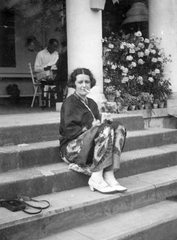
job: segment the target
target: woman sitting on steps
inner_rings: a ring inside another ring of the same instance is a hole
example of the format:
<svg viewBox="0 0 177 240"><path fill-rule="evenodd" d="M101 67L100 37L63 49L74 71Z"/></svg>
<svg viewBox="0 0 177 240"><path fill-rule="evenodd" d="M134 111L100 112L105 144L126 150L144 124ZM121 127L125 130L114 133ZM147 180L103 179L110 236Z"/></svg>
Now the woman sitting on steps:
<svg viewBox="0 0 177 240"><path fill-rule="evenodd" d="M120 122L114 122L108 117L101 123L101 117L96 102L87 96L90 90L96 83L95 79L89 69L83 68L78 68L73 71L69 79L68 86L75 88L75 92L63 101L61 112L60 128L59 131L61 136L60 141L60 153L63 160L69 164L69 168L78 172L81 172L90 176L88 183L92 191L96 190L102 193L113 193L126 191L127 189L119 184L114 175L114 172L120 168L120 156L125 143L126 133L125 127Z"/></svg>

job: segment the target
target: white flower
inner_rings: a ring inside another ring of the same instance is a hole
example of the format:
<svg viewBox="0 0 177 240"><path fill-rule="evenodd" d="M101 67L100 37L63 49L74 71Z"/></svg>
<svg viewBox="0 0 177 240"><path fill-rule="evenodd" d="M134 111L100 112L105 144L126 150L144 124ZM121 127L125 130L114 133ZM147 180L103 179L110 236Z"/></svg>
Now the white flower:
<svg viewBox="0 0 177 240"><path fill-rule="evenodd" d="M138 37L141 37L142 35L141 31L139 31L134 34L134 35Z"/></svg>
<svg viewBox="0 0 177 240"><path fill-rule="evenodd" d="M136 62L132 62L131 64L134 68L135 67L137 66Z"/></svg>
<svg viewBox="0 0 177 240"><path fill-rule="evenodd" d="M126 42L122 42L120 46L120 49L124 49L126 45Z"/></svg>
<svg viewBox="0 0 177 240"><path fill-rule="evenodd" d="M150 52L147 48L145 51L145 55L148 56Z"/></svg>
<svg viewBox="0 0 177 240"><path fill-rule="evenodd" d="M138 57L143 57L144 55L144 53L142 52L138 52Z"/></svg>
<svg viewBox="0 0 177 240"><path fill-rule="evenodd" d="M127 45L127 48L131 48L131 44L129 43L125 44Z"/></svg>
<svg viewBox="0 0 177 240"><path fill-rule="evenodd" d="M151 76L150 78L149 76L148 81L153 82L154 82L154 80Z"/></svg>
<svg viewBox="0 0 177 240"><path fill-rule="evenodd" d="M113 47L114 49L114 45L113 44L109 44L108 47L112 49Z"/></svg>
<svg viewBox="0 0 177 240"><path fill-rule="evenodd" d="M160 70L159 69L155 69L155 73L158 74L160 73Z"/></svg>
<svg viewBox="0 0 177 240"><path fill-rule="evenodd" d="M109 61L107 61L107 65L111 65L111 62Z"/></svg>
<svg viewBox="0 0 177 240"><path fill-rule="evenodd" d="M105 52L110 52L111 50L112 49L106 48L105 47Z"/></svg>
<svg viewBox="0 0 177 240"><path fill-rule="evenodd" d="M151 74L153 75L151 76L153 76L157 75L156 74L153 70Z"/></svg>
<svg viewBox="0 0 177 240"><path fill-rule="evenodd" d="M124 77L122 80L122 83L124 83L128 82L128 77Z"/></svg>
<svg viewBox="0 0 177 240"><path fill-rule="evenodd" d="M140 42L138 45L138 47L143 48L144 48L144 44Z"/></svg>
<svg viewBox="0 0 177 240"><path fill-rule="evenodd" d="M151 61L155 63L157 62L157 58L152 58L152 60Z"/></svg>
<svg viewBox="0 0 177 240"><path fill-rule="evenodd" d="M111 80L107 78L108 79L104 79L105 84L106 83L110 83L111 81Z"/></svg>
<svg viewBox="0 0 177 240"><path fill-rule="evenodd" d="M144 41L144 39L145 38L141 37L141 41Z"/></svg>
<svg viewBox="0 0 177 240"><path fill-rule="evenodd" d="M144 77L140 76L137 78L137 82L138 81L140 85L143 85L143 78Z"/></svg>
<svg viewBox="0 0 177 240"><path fill-rule="evenodd" d="M133 76L129 76L130 81L131 80L134 79L134 74Z"/></svg>
<svg viewBox="0 0 177 240"><path fill-rule="evenodd" d="M116 90L116 97L120 97L121 93L120 91Z"/></svg>
<svg viewBox="0 0 177 240"><path fill-rule="evenodd" d="M147 43L149 43L150 42L148 38L145 38L144 42Z"/></svg>
<svg viewBox="0 0 177 240"><path fill-rule="evenodd" d="M163 62L163 59L160 57L158 57L158 60L159 62Z"/></svg>
<svg viewBox="0 0 177 240"><path fill-rule="evenodd" d="M123 72L122 71L122 76L127 76L127 73Z"/></svg>
<svg viewBox="0 0 177 240"><path fill-rule="evenodd" d="M135 44L133 43L131 43L130 47L131 49L135 48Z"/></svg>
<svg viewBox="0 0 177 240"><path fill-rule="evenodd" d="M114 70L118 67L117 66L116 64L112 64L111 68Z"/></svg>
<svg viewBox="0 0 177 240"><path fill-rule="evenodd" d="M143 79L142 75L141 77L140 75L137 79L139 80L137 81L142 81Z"/></svg>
<svg viewBox="0 0 177 240"><path fill-rule="evenodd" d="M135 50L131 48L130 48L129 52L130 54L134 54L135 52Z"/></svg>
<svg viewBox="0 0 177 240"><path fill-rule="evenodd" d="M126 58L126 60L130 61L134 58L130 55L128 55Z"/></svg>
<svg viewBox="0 0 177 240"><path fill-rule="evenodd" d="M124 73L128 73L128 68L124 68L123 71Z"/></svg>
<svg viewBox="0 0 177 240"><path fill-rule="evenodd" d="M156 50L152 49L150 50L152 54L155 54L156 52Z"/></svg>
<svg viewBox="0 0 177 240"><path fill-rule="evenodd" d="M143 65L144 63L143 59L139 59L138 61L138 65L139 64Z"/></svg>

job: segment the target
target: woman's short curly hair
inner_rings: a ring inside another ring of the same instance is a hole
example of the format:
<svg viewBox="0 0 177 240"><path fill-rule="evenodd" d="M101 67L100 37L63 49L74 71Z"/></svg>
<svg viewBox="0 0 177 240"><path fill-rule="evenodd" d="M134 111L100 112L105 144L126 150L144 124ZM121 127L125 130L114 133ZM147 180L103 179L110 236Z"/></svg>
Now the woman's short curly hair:
<svg viewBox="0 0 177 240"><path fill-rule="evenodd" d="M91 84L91 88L95 86L96 82L95 77L94 79L93 75L89 69L85 68L78 68L74 70L71 74L68 81L68 86L74 88L76 87L75 83L76 79L76 76L80 74L84 74L89 76L90 78Z"/></svg>

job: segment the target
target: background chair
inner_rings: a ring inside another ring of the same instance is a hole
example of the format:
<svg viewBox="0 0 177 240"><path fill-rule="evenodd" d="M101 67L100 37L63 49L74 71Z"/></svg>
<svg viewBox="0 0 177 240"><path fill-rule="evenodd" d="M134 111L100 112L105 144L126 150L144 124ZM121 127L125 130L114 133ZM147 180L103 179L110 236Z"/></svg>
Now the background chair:
<svg viewBox="0 0 177 240"><path fill-rule="evenodd" d="M31 105L32 108L34 106L34 102L36 97L39 97L39 106L41 106L41 94L42 96L41 88L41 84L40 82L36 82L35 79L32 66L30 62L28 65L29 66L29 70L31 75L34 91L33 97Z"/></svg>

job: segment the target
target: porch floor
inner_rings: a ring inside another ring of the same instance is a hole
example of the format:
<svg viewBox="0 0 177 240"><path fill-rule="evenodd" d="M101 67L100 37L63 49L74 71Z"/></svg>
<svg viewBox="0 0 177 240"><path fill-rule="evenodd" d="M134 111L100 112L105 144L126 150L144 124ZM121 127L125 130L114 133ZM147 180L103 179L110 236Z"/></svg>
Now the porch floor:
<svg viewBox="0 0 177 240"><path fill-rule="evenodd" d="M56 107L54 106L46 108L45 107L43 111L39 106L31 108L30 106L26 105L21 105L7 106L3 105L5 106L0 106L0 115L18 114L33 113L41 113L52 112L56 111Z"/></svg>

